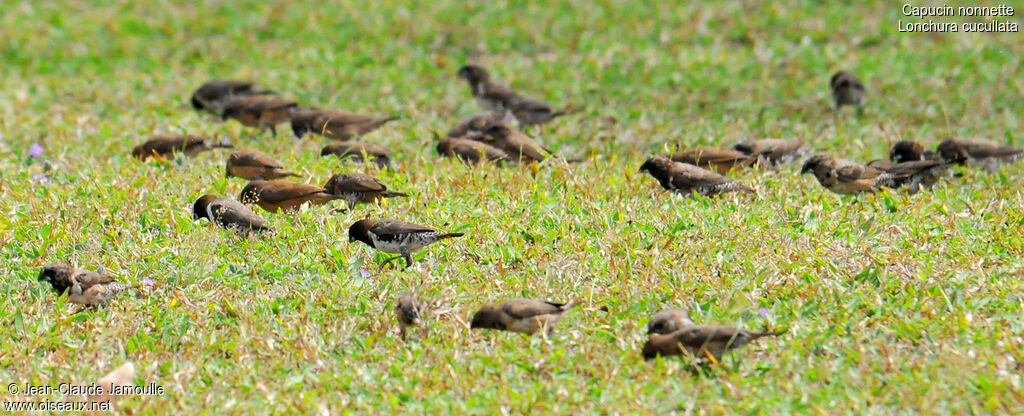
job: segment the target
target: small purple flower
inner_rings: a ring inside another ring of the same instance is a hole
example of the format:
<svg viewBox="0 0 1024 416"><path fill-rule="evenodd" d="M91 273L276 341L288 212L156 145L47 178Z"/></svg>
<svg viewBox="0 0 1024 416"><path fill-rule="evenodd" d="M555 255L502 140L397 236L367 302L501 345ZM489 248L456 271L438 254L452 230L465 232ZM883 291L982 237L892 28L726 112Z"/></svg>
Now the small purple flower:
<svg viewBox="0 0 1024 416"><path fill-rule="evenodd" d="M365 269L360 269L360 274L361 274L363 278L369 278L371 275L369 271Z"/></svg>
<svg viewBox="0 0 1024 416"><path fill-rule="evenodd" d="M146 277L140 281L141 284L145 286L150 287L154 286L155 282L148 277Z"/></svg>
<svg viewBox="0 0 1024 416"><path fill-rule="evenodd" d="M50 178L43 173L41 172L33 175L31 179L33 182L45 184L50 182Z"/></svg>
<svg viewBox="0 0 1024 416"><path fill-rule="evenodd" d="M35 158L39 157L44 153L44 149L39 143L35 142L30 146L29 151L29 156L33 158Z"/></svg>
<svg viewBox="0 0 1024 416"><path fill-rule="evenodd" d="M763 317L767 318L769 315L769 310L766 308L763 307L759 309L759 314Z"/></svg>
<svg viewBox="0 0 1024 416"><path fill-rule="evenodd" d="M230 136L224 136L221 141L221 145L229 146L232 145L232 138L231 140Z"/></svg>

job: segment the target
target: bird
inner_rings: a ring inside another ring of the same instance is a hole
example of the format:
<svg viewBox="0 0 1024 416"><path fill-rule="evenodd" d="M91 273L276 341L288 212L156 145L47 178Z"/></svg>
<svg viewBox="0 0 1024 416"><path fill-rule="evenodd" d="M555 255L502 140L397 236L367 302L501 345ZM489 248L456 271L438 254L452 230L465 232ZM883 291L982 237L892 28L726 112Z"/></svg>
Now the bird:
<svg viewBox="0 0 1024 416"><path fill-rule="evenodd" d="M391 121L397 120L397 117L378 118L341 110L306 110L292 113L292 128L297 138L301 138L307 131L333 139L344 140L350 140L371 132Z"/></svg>
<svg viewBox="0 0 1024 416"><path fill-rule="evenodd" d="M357 162L372 161L380 167L386 167L391 165L391 161L390 156L392 152L388 149L379 145L355 141L343 141L341 142L328 145L322 148L320 155L323 156L334 155L342 159L351 159Z"/></svg>
<svg viewBox="0 0 1024 416"><path fill-rule="evenodd" d="M518 164L517 160L502 150L485 143L469 139L455 138L441 138L436 147L437 151L440 155L448 157L456 157L468 164L477 165L487 162L492 162L500 165L509 164Z"/></svg>
<svg viewBox="0 0 1024 416"><path fill-rule="evenodd" d="M271 230L268 222L256 214L245 205L233 199L208 195L204 195L195 201L193 205L193 218L197 220L204 218L225 228L244 234L270 232Z"/></svg>
<svg viewBox="0 0 1024 416"><path fill-rule="evenodd" d="M718 362L726 351L734 350L762 337L782 335L782 332L764 332L756 333L740 328L709 325L695 325L684 327L671 333L663 334L656 333L650 335L641 352L646 361L660 356L687 355Z"/></svg>
<svg viewBox="0 0 1024 416"><path fill-rule="evenodd" d="M942 159L938 155L926 150L924 146L919 142L908 140L902 140L892 145L888 156L891 161L897 163L925 160L931 158L930 156L936 157L940 160Z"/></svg>
<svg viewBox="0 0 1024 416"><path fill-rule="evenodd" d="M707 197L729 192L755 192L751 187L735 182L726 176L688 164L677 162L662 156L654 156L646 161L640 168L640 172L645 172L656 178L664 189L683 194L689 194L694 192Z"/></svg>
<svg viewBox="0 0 1024 416"><path fill-rule="evenodd" d="M690 317L688 310L683 309L665 309L652 316L647 328L647 334L665 334L673 332L684 327L696 325Z"/></svg>
<svg viewBox="0 0 1024 416"><path fill-rule="evenodd" d="M399 324L400 333L403 340L406 340L407 328L411 326L418 326L422 320L423 312L423 307L421 302L417 296L413 294L407 293L399 296L395 309L396 317Z"/></svg>
<svg viewBox="0 0 1024 416"><path fill-rule="evenodd" d="M533 334L542 330L549 335L559 321L569 311L581 302L558 303L519 298L506 301L499 305L487 304L475 313L471 322L471 329L494 329L527 334Z"/></svg>
<svg viewBox="0 0 1024 416"><path fill-rule="evenodd" d="M203 84L195 91L191 98L192 106L197 110L206 110L221 114L226 103L234 98L242 96L265 95L273 94L273 91L255 89L255 85L252 81L218 79L214 79Z"/></svg>
<svg viewBox="0 0 1024 416"><path fill-rule="evenodd" d="M467 138L482 142L501 150L516 159L522 163L540 162L544 160L550 152L543 148L531 138L513 127L503 124L496 124L491 126L480 135L468 135Z"/></svg>
<svg viewBox="0 0 1024 416"><path fill-rule="evenodd" d="M175 152L180 152L184 153L186 157L191 157L203 151L211 150L217 148L232 148L231 139L226 137L219 142L199 136L192 135L172 134L162 134L153 137L142 144L137 146L132 149L132 156L142 161L145 161L151 158L166 159L172 158Z"/></svg>
<svg viewBox="0 0 1024 416"><path fill-rule="evenodd" d="M481 112L475 113L462 119L448 132L447 137L456 138L463 137L469 134L481 134L492 126L498 124L512 125L519 123L512 114L504 110L487 110Z"/></svg>
<svg viewBox="0 0 1024 416"><path fill-rule="evenodd" d="M807 160L801 170L801 174L810 173L814 174L820 185L837 194L853 195L861 193L873 193L884 187L894 188L910 176L904 173L887 173L878 169L847 161L839 161L830 155L824 154L817 154Z"/></svg>
<svg viewBox="0 0 1024 416"><path fill-rule="evenodd" d="M845 71L837 71L830 79L830 87L835 105L834 112L834 116L838 117L838 113L842 105L851 105L856 107L858 117L862 114L863 103L865 94L865 89L864 85L860 79L852 73Z"/></svg>
<svg viewBox="0 0 1024 416"><path fill-rule="evenodd" d="M360 173L350 173L346 174L336 174L331 177L324 186L327 193L337 196L341 196L347 203L348 207L351 208L360 203L371 203L376 202L383 198L404 197L409 196L406 193L388 190L386 186L377 179L369 175Z"/></svg>
<svg viewBox="0 0 1024 416"><path fill-rule="evenodd" d="M1017 148L1012 146L984 139L958 138L951 137L942 141L937 147L937 151L943 159L951 163L982 168L990 172L995 172L1001 163L1015 162L1024 157L1024 149Z"/></svg>
<svg viewBox="0 0 1024 416"><path fill-rule="evenodd" d="M374 220L364 219L352 224L349 228L349 242L359 241L379 251L387 253L396 253L400 255L386 260L384 266L398 259L405 259L407 269L412 263L411 255L422 248L441 240L458 237L462 237L465 233L444 233L419 225L391 219Z"/></svg>
<svg viewBox="0 0 1024 416"><path fill-rule="evenodd" d="M38 281L49 283L58 296L67 295L70 302L76 304L91 307L97 307L104 306L117 295L129 289L137 289L139 285L134 285L117 282L102 269L98 272L82 269L77 269L68 263L58 262L49 264L43 267L38 276Z"/></svg>
<svg viewBox="0 0 1024 416"><path fill-rule="evenodd" d="M256 204L268 212L293 211L298 210L301 205L308 203L312 205L321 205L336 199L342 199L342 196L329 194L324 188L308 184L294 182L282 179L274 180L255 180L248 183L240 193L239 200L244 204Z"/></svg>
<svg viewBox="0 0 1024 416"><path fill-rule="evenodd" d="M515 93L510 87L492 80L487 70L477 65L464 65L458 72L458 76L467 81L471 89L471 93L479 104L486 110L505 110L512 114L520 125L527 126L544 124L560 116L564 115L566 111L555 111L547 104L540 100Z"/></svg>
<svg viewBox="0 0 1024 416"><path fill-rule="evenodd" d="M806 146L802 140L796 139L788 139L768 138L749 141L744 141L734 144L730 149L742 152L747 155L759 158L765 160L772 166L781 166L791 164L808 156L812 149Z"/></svg>
<svg viewBox="0 0 1024 416"><path fill-rule="evenodd" d="M949 163L942 160L929 159L927 160L913 160L894 164L888 160L882 159L878 159L870 162L865 166L879 170L894 177L891 187L899 187L907 184L910 194L919 192L924 187L932 187L938 180L944 176L949 167Z"/></svg>
<svg viewBox="0 0 1024 416"><path fill-rule="evenodd" d="M721 149L710 147L697 147L699 148L690 149L673 153L670 158L674 161L697 166L706 169L712 170L722 175L726 174L735 167L743 167L752 165L758 160L756 156L750 156L740 151L728 149Z"/></svg>
<svg viewBox="0 0 1024 416"><path fill-rule="evenodd" d="M261 132L270 129L272 136L276 137L276 125L291 120L291 110L299 106L296 101L276 96L263 95L237 97L227 102L222 113L222 120L233 118L237 120L243 125L249 127L258 127Z"/></svg>
<svg viewBox="0 0 1024 416"><path fill-rule="evenodd" d="M238 177L249 180L263 179L268 180L277 179L291 176L296 177L301 176L285 169L282 164L266 154L259 151L248 149L240 149L232 152L226 162L225 177Z"/></svg>

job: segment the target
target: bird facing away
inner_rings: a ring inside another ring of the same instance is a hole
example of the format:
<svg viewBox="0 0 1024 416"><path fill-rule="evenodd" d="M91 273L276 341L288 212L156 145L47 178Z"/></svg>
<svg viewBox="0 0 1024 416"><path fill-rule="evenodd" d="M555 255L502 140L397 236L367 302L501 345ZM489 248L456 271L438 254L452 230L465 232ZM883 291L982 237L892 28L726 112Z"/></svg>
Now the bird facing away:
<svg viewBox="0 0 1024 416"><path fill-rule="evenodd" d="M301 138L307 131L333 139L342 140L350 140L371 132L389 122L397 119L397 117L378 118L341 110L313 110L305 109L292 114L292 128L297 138Z"/></svg>
<svg viewBox="0 0 1024 416"><path fill-rule="evenodd" d="M707 197L729 192L755 192L752 188L736 182L720 174L688 164L677 162L662 156L656 156L647 160L641 167L639 172L645 172L656 178L664 189L683 194L697 193Z"/></svg>
<svg viewBox="0 0 1024 416"><path fill-rule="evenodd" d="M411 326L418 326L422 320L423 312L423 306L419 299L416 295L407 293L402 295L398 298L395 310L397 320L399 324L400 332L402 339L406 340L407 328Z"/></svg>
<svg viewBox="0 0 1024 416"><path fill-rule="evenodd" d="M246 206L239 202L229 198L218 197L213 195L205 195L196 200L193 206L193 217L197 220L204 218L225 228L233 230L241 234L258 233L271 231L268 222L256 214Z"/></svg>
<svg viewBox="0 0 1024 416"><path fill-rule="evenodd" d="M261 133L268 129L276 138L276 125L291 120L291 110L298 106L297 102L287 99L275 96L254 95L234 98L226 103L222 115L223 120L233 118L239 121L243 126L259 128Z"/></svg>
<svg viewBox="0 0 1024 416"><path fill-rule="evenodd" d="M477 165L487 162L493 162L500 165L509 164L518 164L517 160L502 150L494 147L486 143L473 140L458 138L443 138L438 143L436 148L438 153L443 156L450 157L456 157L468 164Z"/></svg>
<svg viewBox="0 0 1024 416"><path fill-rule="evenodd" d="M872 193L877 191L882 187L896 187L910 176L904 173L892 174L878 169L846 161L841 162L826 154L819 154L807 159L801 170L801 174L808 173L813 173L820 185L837 194L853 195L861 193Z"/></svg>
<svg viewBox="0 0 1024 416"><path fill-rule="evenodd" d="M667 334L678 330L682 328L695 325L690 316L687 310L681 309L666 309L659 312L652 316L647 328L647 334Z"/></svg>
<svg viewBox="0 0 1024 416"><path fill-rule="evenodd" d="M328 145L321 149L321 156L334 155L341 159L349 159L361 163L364 161L373 161L381 168L386 167L391 165L391 150L379 145L355 141L344 141L342 142Z"/></svg>
<svg viewBox="0 0 1024 416"><path fill-rule="evenodd" d="M718 362L725 352L739 348L761 337L781 335L781 332L768 332L754 333L741 328L706 325L695 325L685 327L667 334L651 334L643 347L642 354L645 360L653 359L659 356L686 355Z"/></svg>
<svg viewBox="0 0 1024 416"><path fill-rule="evenodd" d="M386 186L378 180L370 175L359 173L351 173L347 174L335 174L328 180L324 187L327 193L342 197L347 203L349 209L360 203L373 203L378 201L383 198L404 197L409 196L405 193L388 190Z"/></svg>
<svg viewBox="0 0 1024 416"><path fill-rule="evenodd" d="M994 173L1001 163L1015 162L1024 157L1024 150L1000 143L983 139L955 138L947 138L938 145L937 150L941 157L950 163L963 164L974 167L980 167Z"/></svg>
<svg viewBox="0 0 1024 416"><path fill-rule="evenodd" d="M173 157L174 153L179 152L184 153L186 157L191 157L203 151L211 150L217 148L232 148L230 139L226 137L220 142L193 135L166 134L155 136L144 143L133 148L132 155L143 162L151 158L168 159Z"/></svg>
<svg viewBox="0 0 1024 416"><path fill-rule="evenodd" d="M447 137L458 138L471 134L482 134L491 127L498 124L511 125L519 123L509 112L502 110L488 110L470 115L461 120L448 132Z"/></svg>
<svg viewBox="0 0 1024 416"><path fill-rule="evenodd" d="M671 157L673 161L697 166L706 169L712 170L722 175L727 174L732 168L739 167L751 166L758 160L756 156L750 156L742 152L736 150L712 148L713 147L699 147L694 149L690 149L674 153Z"/></svg>
<svg viewBox="0 0 1024 416"><path fill-rule="evenodd" d="M848 105L856 107L858 116L862 114L863 103L865 94L865 89L864 85L860 79L852 73L845 71L839 71L832 76L830 80L830 88L834 102L834 114L837 118L841 106Z"/></svg>
<svg viewBox="0 0 1024 416"><path fill-rule="evenodd" d="M804 141L797 139L785 139L770 138L740 142L732 146L732 149L742 152L747 155L763 159L773 166L780 166L792 164L808 156L812 149L804 145Z"/></svg>
<svg viewBox="0 0 1024 416"><path fill-rule="evenodd" d="M191 98L192 106L197 110L206 110L214 112L218 114L222 113L227 102L235 98L243 96L264 95L274 94L272 91L264 90L256 90L253 82L238 80L233 80L215 79L201 85L194 93Z"/></svg>
<svg viewBox="0 0 1024 416"><path fill-rule="evenodd" d="M284 168L282 164L266 154L255 150L247 149L242 149L231 152L226 164L225 177L238 177L250 180L262 179L269 180L282 178L291 176L298 177L299 175Z"/></svg>
<svg viewBox="0 0 1024 416"><path fill-rule="evenodd" d="M471 322L471 328L494 329L527 334L533 334L542 330L550 334L561 318L569 311L581 302L573 302L565 304L519 298L507 301L499 305L487 304L475 313Z"/></svg>
<svg viewBox="0 0 1024 416"><path fill-rule="evenodd" d="M465 65L458 72L458 76L467 81L471 89L472 94L478 103L486 110L505 110L512 114L519 123L524 126L544 124L559 116L564 115L564 111L555 111L548 105L540 100L515 93L512 89L505 85L492 80L487 70L479 66L473 65Z"/></svg>
<svg viewBox="0 0 1024 416"><path fill-rule="evenodd" d="M77 269L67 263L52 263L43 267L38 277L38 281L49 283L58 296L66 294L71 303L93 307L104 306L113 298L125 290L137 288L139 286L115 282L112 277L103 272L97 272L81 269Z"/></svg>
<svg viewBox="0 0 1024 416"><path fill-rule="evenodd" d="M543 148L530 137L514 128L503 124L494 124L481 135L470 135L465 137L475 140L480 141L503 151L515 159L522 163L540 162L544 160L550 152Z"/></svg>
<svg viewBox="0 0 1024 416"><path fill-rule="evenodd" d="M275 180L253 180L240 193L239 200L244 204L256 204L268 212L295 211L304 204L321 205L333 200L342 198L341 196L331 195L323 188L313 185L288 181L283 179Z"/></svg>
<svg viewBox="0 0 1024 416"><path fill-rule="evenodd" d="M407 269L412 263L411 254L429 245L445 239L464 236L464 233L442 233L420 225L389 219L377 220L363 219L352 224L349 229L349 242L359 241L379 251L400 254L385 261L384 266L398 259L405 259Z"/></svg>

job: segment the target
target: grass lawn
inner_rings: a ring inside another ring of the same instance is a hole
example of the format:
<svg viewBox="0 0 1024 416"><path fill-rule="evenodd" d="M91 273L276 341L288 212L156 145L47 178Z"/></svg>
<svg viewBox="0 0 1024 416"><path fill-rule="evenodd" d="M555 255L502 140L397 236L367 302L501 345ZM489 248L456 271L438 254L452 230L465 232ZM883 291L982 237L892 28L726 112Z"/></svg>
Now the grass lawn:
<svg viewBox="0 0 1024 416"><path fill-rule="evenodd" d="M885 157L891 141L914 138L932 147L947 136L983 137L1023 147L1024 44L1019 33L899 33L902 3L875 1L848 3L725 1L704 4L615 0L583 2L338 1L312 5L259 2L86 2L47 0L6 4L0 16L0 369L0 382L38 385L91 382L128 360L137 367L136 384L161 384L166 395L125 397L119 408L129 414L537 413L720 414L1007 414L1024 412L1024 223L1023 164L1004 166L996 175L975 170L914 196L899 191L839 198L793 166L776 171L739 170L733 176L759 192L711 199L668 194L638 168L645 158L683 146L722 146L757 137L797 137L843 158L864 161ZM365 171L411 196L336 214L330 205L285 215L262 212L279 235L247 239L191 218L191 202L206 193L237 197L245 181L224 178L225 150L186 160L141 163L130 156L131 148L157 132L231 136L237 146L263 150L301 173L301 180L321 185L333 172ZM252 79L302 103L402 118L364 139L394 148L398 169L390 171L319 157L324 138L294 139L284 124L277 138L193 111L187 99L199 84L214 77ZM546 162L535 168L468 167L436 155L433 136L479 108L455 73L466 61L485 65L496 78L575 113L531 132L541 143L581 164ZM718 367L694 376L683 359L641 360L647 317L664 307L690 307L695 321L788 331L729 355ZM377 266L385 257L347 239L347 225L364 217L400 219L468 235L429 247L409 271ZM41 266L57 260L108 271L122 281L154 280L152 288L118 298L107 309L71 315L70 306L36 278ZM480 305L514 297L585 302L562 321L551 340L500 332L469 331L468 319ZM846 68L865 80L869 97L862 119L846 108L837 124L831 114L828 76ZM391 313L397 296L413 290L431 305L426 330L402 343ZM43 145L42 156L29 157L31 143Z"/></svg>

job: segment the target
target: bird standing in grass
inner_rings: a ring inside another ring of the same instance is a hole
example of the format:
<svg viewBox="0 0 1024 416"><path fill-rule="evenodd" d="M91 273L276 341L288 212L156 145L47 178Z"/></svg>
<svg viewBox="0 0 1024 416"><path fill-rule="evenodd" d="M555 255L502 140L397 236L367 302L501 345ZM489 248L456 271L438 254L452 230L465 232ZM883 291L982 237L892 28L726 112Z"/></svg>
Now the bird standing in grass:
<svg viewBox="0 0 1024 416"><path fill-rule="evenodd" d="M231 153L226 163L225 173L225 177L238 177L250 180L256 180L260 179L269 180L278 179L291 176L298 177L299 175L293 172L286 170L282 164L266 154L255 150L247 149L241 149Z"/></svg>
<svg viewBox="0 0 1024 416"><path fill-rule="evenodd" d="M856 107L858 117L863 114L863 103L866 91L864 85L860 79L852 73L845 71L839 71L830 78L830 88L834 102L834 117L838 119L838 114L842 106L847 105Z"/></svg>
<svg viewBox="0 0 1024 416"><path fill-rule="evenodd" d="M837 194L853 195L861 193L873 193L883 187L896 188L905 180L909 178L910 174L905 172L893 173L887 173L878 169L846 161L839 161L827 154L819 154L807 159L801 170L801 174L812 173L821 186Z"/></svg>
<svg viewBox="0 0 1024 416"><path fill-rule="evenodd" d="M440 140L435 148L440 155L447 157L455 157L468 164L477 165L487 162L492 162L500 165L509 164L518 164L517 160L502 150L494 147L486 143L474 140L447 137Z"/></svg>
<svg viewBox="0 0 1024 416"><path fill-rule="evenodd" d="M464 233L444 233L419 225L391 219L376 220L364 219L352 224L349 228L349 242L359 241L379 251L400 254L397 256L386 260L384 266L398 259L405 259L407 269L412 263L411 255L417 251L429 245L445 239L464 236Z"/></svg>
<svg viewBox="0 0 1024 416"><path fill-rule="evenodd" d="M323 156L333 155L341 159L351 159L357 162L372 161L380 167L383 168L391 165L391 161L390 156L392 152L388 149L382 146L374 144L355 141L343 141L343 142L331 144L323 147L320 154Z"/></svg>
<svg viewBox="0 0 1024 416"><path fill-rule="evenodd" d="M963 164L973 167L979 167L991 172L995 172L1001 163L1012 163L1024 158L1024 150L1008 145L984 139L954 138L947 138L938 145L937 150L941 157L950 163Z"/></svg>
<svg viewBox="0 0 1024 416"><path fill-rule="evenodd" d="M423 313L423 307L421 302L416 295L407 293L402 295L398 298L395 310L397 320L399 324L401 338L405 341L407 333L407 328L419 325L422 319Z"/></svg>
<svg viewBox="0 0 1024 416"><path fill-rule="evenodd" d="M494 329L527 334L533 334L541 330L549 335L565 314L581 302L557 303L519 298L521 299L513 299L499 305L487 304L475 313L471 322L471 329Z"/></svg>
<svg viewBox="0 0 1024 416"><path fill-rule="evenodd" d="M151 158L164 159L169 159L173 157L175 152L181 152L187 157L191 157L201 152L218 148L232 148L230 139L225 137L222 141L216 141L193 135L166 134L155 136L144 143L133 148L132 155L143 162Z"/></svg>
<svg viewBox="0 0 1024 416"><path fill-rule="evenodd" d="M206 110L221 114L226 104L233 99L238 97L260 95L266 95L273 94L273 91L255 89L255 83L248 81L216 79L205 83L196 90L191 98L191 103L196 110Z"/></svg>
<svg viewBox="0 0 1024 416"><path fill-rule="evenodd" d="M491 79L488 71L477 65L466 65L458 70L458 76L467 81L471 89L471 93L478 103L486 110L504 110L512 114L520 125L527 126L544 124L564 114L564 111L554 111L549 105L538 99L518 94L509 87Z"/></svg>
<svg viewBox="0 0 1024 416"><path fill-rule="evenodd" d="M43 267L38 277L39 281L49 283L58 296L67 295L70 302L76 304L92 307L104 306L117 295L129 289L135 289L139 286L116 282L102 270L98 272L82 269L78 269L67 263L52 263Z"/></svg>
<svg viewBox="0 0 1024 416"><path fill-rule="evenodd" d="M647 160L640 168L640 172L645 172L656 178L664 189L683 194L694 192L708 197L729 192L755 192L751 187L735 182L720 174L688 164L677 162L662 156L656 156Z"/></svg>
<svg viewBox="0 0 1024 416"><path fill-rule="evenodd" d="M259 128L261 133L267 129L271 131L272 136L276 137L276 125L290 120L292 109L298 106L296 101L275 96L254 95L248 96L236 97L225 104L222 116L223 121L233 117L245 126Z"/></svg>
<svg viewBox="0 0 1024 416"><path fill-rule="evenodd" d="M785 139L770 138L739 142L732 146L732 149L742 152L747 155L765 160L772 166L780 166L792 164L808 156L812 149L804 144L803 140L795 139Z"/></svg>
<svg viewBox="0 0 1024 416"><path fill-rule="evenodd" d="M341 196L347 203L349 209L360 203L372 203L384 198L403 197L408 197L406 193L388 190L386 186L375 178L369 175L358 173L350 173L348 174L337 174L332 176L325 185L324 188L328 193L337 196Z"/></svg>
<svg viewBox="0 0 1024 416"><path fill-rule="evenodd" d="M659 356L686 355L715 362L719 362L725 352L742 347L750 342L763 337L781 335L781 332L768 332L756 333L740 328L706 325L695 325L684 327L673 332L664 334L656 333L649 335L648 340L643 347L642 354L645 360L653 359Z"/></svg>
<svg viewBox="0 0 1024 416"><path fill-rule="evenodd" d="M342 198L342 196L329 194L324 188L309 184L293 182L282 179L275 180L253 180L240 193L239 200L244 204L256 204L268 212L293 211L298 210L301 205L308 203L312 205L321 205L333 200Z"/></svg>
<svg viewBox="0 0 1024 416"><path fill-rule="evenodd" d="M378 118L341 110L330 110L303 109L292 112L291 120L292 129L297 138L301 138L307 131L333 139L342 140L350 140L361 136L378 129L385 124L398 119L397 117Z"/></svg>
<svg viewBox="0 0 1024 416"><path fill-rule="evenodd" d="M699 147L694 149L690 149L673 153L671 159L677 162L684 163L715 171L720 174L724 175L734 168L750 166L757 162L758 158L755 156L750 156L737 150L721 149L709 147Z"/></svg>
<svg viewBox="0 0 1024 416"><path fill-rule="evenodd" d="M197 220L204 218L225 228L244 234L266 232L270 231L269 223L264 219L260 217L246 206L239 202L229 198L220 198L213 195L204 195L193 204L193 217Z"/></svg>

